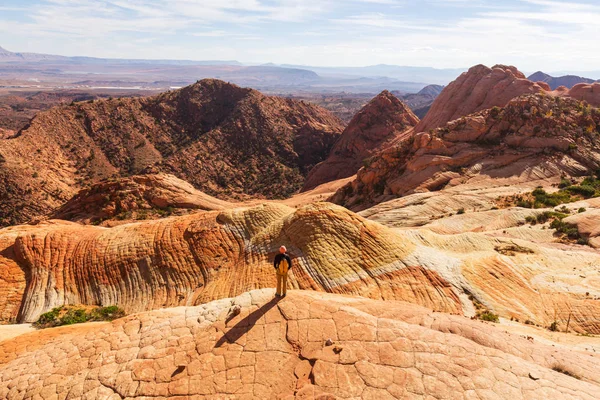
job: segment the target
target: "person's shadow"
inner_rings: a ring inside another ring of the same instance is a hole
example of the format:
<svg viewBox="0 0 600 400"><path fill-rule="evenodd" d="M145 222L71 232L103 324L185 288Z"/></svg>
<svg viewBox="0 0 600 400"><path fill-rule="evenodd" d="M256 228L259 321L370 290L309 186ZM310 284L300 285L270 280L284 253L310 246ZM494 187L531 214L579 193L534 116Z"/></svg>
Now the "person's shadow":
<svg viewBox="0 0 600 400"><path fill-rule="evenodd" d="M249 314L228 330L216 343L214 347L216 348L220 347L227 342L230 343L234 343L244 335L248 333L251 328L256 324L258 320L262 317L282 299L281 297L274 297L274 298ZM233 316L225 321L226 324L236 316Z"/></svg>

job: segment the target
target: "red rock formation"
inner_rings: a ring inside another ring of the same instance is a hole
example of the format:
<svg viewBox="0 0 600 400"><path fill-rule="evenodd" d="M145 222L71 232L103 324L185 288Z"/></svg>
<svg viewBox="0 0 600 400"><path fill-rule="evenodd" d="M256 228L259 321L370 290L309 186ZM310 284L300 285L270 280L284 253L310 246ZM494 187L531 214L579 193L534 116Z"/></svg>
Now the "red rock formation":
<svg viewBox="0 0 600 400"><path fill-rule="evenodd" d="M187 210L220 210L233 207L233 204L209 196L197 190L188 183L168 174L149 174L147 175L137 175L126 178L116 178L101 182L81 191L51 215L50 218L97 224L109 220L125 220L150 219L183 213Z"/></svg>
<svg viewBox="0 0 600 400"><path fill-rule="evenodd" d="M498 179L511 177L524 181L546 177L558 177L562 174L576 176L585 174L600 167L600 149L596 137L600 131L600 112L596 109L590 109L582 103L570 98L562 98L540 94L523 96L513 100L504 108L491 108L451 122L444 127L414 135L411 139L374 157L369 165L360 170L355 180L338 191L332 201L356 209L363 209L375 203L416 192L438 190L448 185L457 185L473 179Z"/></svg>
<svg viewBox="0 0 600 400"><path fill-rule="evenodd" d="M281 198L289 196L300 188L308 171L319 162L325 159L343 128L342 122L324 109L302 102L263 95L256 91L209 79L181 89L152 97L102 100L58 107L40 113L14 139L0 139L0 197L7 200L0 203L0 225L14 224L48 212L62 205L86 185L108 177L152 171L171 173L209 194L225 197L241 197L248 196Z"/></svg>
<svg viewBox="0 0 600 400"><path fill-rule="evenodd" d="M489 68L483 65L478 65L469 69L446 87L436 99L425 117L415 128L415 132L421 132L440 127L453 120L476 112L496 106L503 107L512 99L524 94L538 93L545 90L540 85L527 80L525 76L514 67L510 66L499 65Z"/></svg>
<svg viewBox="0 0 600 400"><path fill-rule="evenodd" d="M597 354L566 343L562 336L558 345L547 339L540 341L509 333L505 329L462 317L440 314L410 304L292 290L284 300L273 299L273 290L248 292L236 298L217 301L197 307L182 307L138 314L111 322L48 329L20 336L0 343L0 397L7 400L45 398L132 399L136 398L285 399L325 399L352 398L375 399L428 399L469 398L471 394L480 398L522 400L574 399L595 400L600 390L600 359ZM231 316L231 309L240 309L239 315Z"/></svg>
<svg viewBox="0 0 600 400"><path fill-rule="evenodd" d="M333 148L328 158L310 171L302 190L307 191L323 183L348 177L354 175L362 165L365 159L376 153L388 147L401 138L402 134L409 128L415 126L419 120L406 105L388 91L383 91L360 110L350 122Z"/></svg>
<svg viewBox="0 0 600 400"><path fill-rule="evenodd" d="M575 99L585 101L591 105L596 107L600 107L600 83L596 83L590 84L581 83L572 87L568 92L568 96Z"/></svg>

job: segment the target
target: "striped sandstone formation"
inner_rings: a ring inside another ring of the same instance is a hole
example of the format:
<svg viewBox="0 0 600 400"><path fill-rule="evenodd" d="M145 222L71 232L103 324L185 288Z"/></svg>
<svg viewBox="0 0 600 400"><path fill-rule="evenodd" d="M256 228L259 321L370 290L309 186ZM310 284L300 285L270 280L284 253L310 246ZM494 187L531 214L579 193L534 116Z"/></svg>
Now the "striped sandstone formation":
<svg viewBox="0 0 600 400"><path fill-rule="evenodd" d="M581 332L600 333L600 320L593 318L600 311L598 282L587 277L600 262L600 254L581 249L569 252L524 240L496 238L476 233L449 235L428 230L397 231L363 218L343 208L326 203L316 203L295 209L279 204L267 204L246 208L207 212L103 228L53 220L34 226L18 226L0 230L0 291L7 294L0 304L0 314L4 320L35 321L41 313L63 304L118 305L131 312L175 306L194 305L221 298L234 296L249 290L275 286L272 259L281 244L287 245L295 264L290 281L291 288L357 295L378 299L409 301L438 311L472 316L477 303L505 318L527 319L546 327L558 317L572 311L571 329Z"/></svg>

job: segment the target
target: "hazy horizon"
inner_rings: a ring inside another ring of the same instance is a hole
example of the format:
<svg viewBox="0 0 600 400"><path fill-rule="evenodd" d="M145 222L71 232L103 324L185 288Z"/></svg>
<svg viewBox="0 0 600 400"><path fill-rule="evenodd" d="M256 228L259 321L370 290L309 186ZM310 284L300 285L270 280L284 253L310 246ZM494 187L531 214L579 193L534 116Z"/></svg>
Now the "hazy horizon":
<svg viewBox="0 0 600 400"><path fill-rule="evenodd" d="M130 0L35 0L29 1L5 0L0 8L0 32L5 33L2 46L11 51L108 58L192 60L237 60L246 64L276 63L321 67L357 67L383 64L447 69L466 68L478 64L511 64L524 71L600 71L600 54L596 40L600 35L600 5L591 0L566 1L544 0L511 0L500 3L489 0L428 0L415 3L402 0L218 0Z"/></svg>

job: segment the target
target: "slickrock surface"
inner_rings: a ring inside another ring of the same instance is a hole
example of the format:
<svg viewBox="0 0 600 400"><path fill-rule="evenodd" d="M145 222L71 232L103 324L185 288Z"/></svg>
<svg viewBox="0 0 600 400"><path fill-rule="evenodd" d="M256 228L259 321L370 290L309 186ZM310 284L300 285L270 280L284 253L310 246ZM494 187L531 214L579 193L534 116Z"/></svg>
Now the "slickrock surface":
<svg viewBox="0 0 600 400"><path fill-rule="evenodd" d="M434 191L467 183L478 182L483 186L511 185L543 179L559 180L561 176L580 176L590 174L600 167L600 149L597 139L600 129L600 110L573 99L538 94L519 97L510 101L504 108L496 107L451 122L442 128L416 134L409 139L380 153L372 158L370 163L359 171L355 180L338 191L330 200L356 210L365 209L374 204L416 192Z"/></svg>
<svg viewBox="0 0 600 400"><path fill-rule="evenodd" d="M289 287L363 296L376 299L403 300L440 311L470 316L475 314L475 302L503 317L530 321L545 327L558 319L562 325L571 313L570 329L577 332L600 333L600 273L595 266L600 264L600 254L587 247L558 248L520 238L479 233L476 224L457 221L423 230L394 230L328 203L318 203L295 209L279 204L268 204L247 208L207 212L103 228L53 220L34 226L18 226L0 230L0 292L8 294L0 302L0 315L4 321L35 321L42 313L62 304L119 305L129 312L183 305L192 305L236 295L255 288L275 287L272 260L281 244L287 245L294 264ZM489 226L495 230L512 226L498 222ZM524 212L510 220L515 226Z"/></svg>
<svg viewBox="0 0 600 400"><path fill-rule="evenodd" d="M388 147L401 138L403 133L408 129L415 126L419 121L410 108L388 91L383 91L360 110L350 122L332 149L328 158L312 169L308 175L302 190L309 190L323 183L351 176L357 172L368 157Z"/></svg>
<svg viewBox="0 0 600 400"><path fill-rule="evenodd" d="M600 358L596 354L543 344L503 332L501 327L456 316L440 314L402 302L386 302L311 292L291 291L284 300L273 299L273 290L251 291L233 299L220 300L197 307L182 307L138 314L109 323L48 329L0 343L0 397L8 399L61 398L101 398L112 399L196 397L250 399L291 398L436 399L448 398L525 399L596 399L600 389ZM240 314L227 320L229 310L241 306ZM561 367L578 378L552 370Z"/></svg>
<svg viewBox="0 0 600 400"><path fill-rule="evenodd" d="M108 99L57 107L40 113L12 139L0 139L0 226L25 222L33 217L46 214L59 207L88 185L109 177L136 175L142 172L171 173L210 195L226 198L268 197L273 198L286 198L301 188L310 169L326 158L343 129L343 123L325 109L302 102L263 95L259 92L208 78L182 89L144 98Z"/></svg>
<svg viewBox="0 0 600 400"><path fill-rule="evenodd" d="M125 178L117 178L101 182L81 191L56 211L50 218L69 220L86 223L98 223L105 220L114 219L150 219L166 213L175 213L185 210L221 210L234 207L234 204L217 199L195 189L192 185L169 174L150 174L146 175L137 175Z"/></svg>

